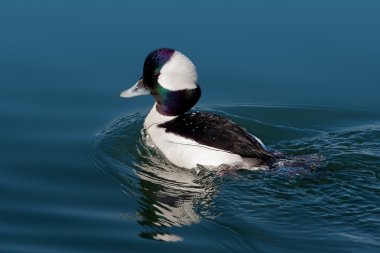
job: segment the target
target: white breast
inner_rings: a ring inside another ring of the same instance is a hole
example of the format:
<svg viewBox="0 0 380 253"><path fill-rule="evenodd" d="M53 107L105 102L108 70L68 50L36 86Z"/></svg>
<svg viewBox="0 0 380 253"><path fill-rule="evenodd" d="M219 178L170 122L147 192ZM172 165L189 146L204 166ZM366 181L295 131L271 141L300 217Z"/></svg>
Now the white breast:
<svg viewBox="0 0 380 253"><path fill-rule="evenodd" d="M184 138L170 133L166 133L164 128L158 127L158 125L175 118L175 116L165 116L156 111L156 104L155 104L145 120L144 127L153 143L164 155L168 160L177 166L190 169L195 167L199 164L205 166L218 166L222 164L235 164L244 162L239 155L229 153L225 151L199 144L193 140Z"/></svg>
<svg viewBox="0 0 380 253"><path fill-rule="evenodd" d="M258 162L254 159L243 159L240 155L232 154L223 150L203 145L198 143L193 140L178 136L172 133L166 133L164 128L158 127L158 125L173 119L177 116L166 116L159 113L156 109L156 103L144 121L144 126L151 141L164 155L170 162L180 167L191 169L199 165L216 167L222 164L228 164L233 165L237 164L241 165L250 166L254 165Z"/></svg>

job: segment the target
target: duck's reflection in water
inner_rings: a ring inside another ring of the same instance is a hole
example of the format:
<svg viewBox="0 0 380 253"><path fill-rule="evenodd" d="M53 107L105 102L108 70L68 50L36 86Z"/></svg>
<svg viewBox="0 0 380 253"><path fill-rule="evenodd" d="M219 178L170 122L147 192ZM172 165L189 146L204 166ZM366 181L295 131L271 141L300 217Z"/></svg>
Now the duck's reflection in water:
<svg viewBox="0 0 380 253"><path fill-rule="evenodd" d="M195 223L199 223L202 217L213 218L212 201L216 191L214 178L211 174L197 173L194 171L185 170L168 165L164 166L161 161L161 166L153 166L146 164L136 172L140 179L140 186L141 196L139 200L139 207L138 211L139 217L138 223L143 227L143 231L139 235L144 238L168 241L180 241L184 239L170 232L172 227L180 227L190 225Z"/></svg>
<svg viewBox="0 0 380 253"><path fill-rule="evenodd" d="M201 168L196 171L187 170L176 167L171 164L151 145L144 131L139 132L145 115L134 114L115 121L97 135L94 147L94 160L97 168L103 173L111 175L128 195L136 198L138 204L136 218L141 227L140 236L148 239L168 241L180 241L184 239L173 233L178 231L178 227L188 226L200 222L202 218L212 219L216 216L213 199L217 191L216 184L219 177L215 177L213 173ZM136 216L132 213L125 213L126 217Z"/></svg>

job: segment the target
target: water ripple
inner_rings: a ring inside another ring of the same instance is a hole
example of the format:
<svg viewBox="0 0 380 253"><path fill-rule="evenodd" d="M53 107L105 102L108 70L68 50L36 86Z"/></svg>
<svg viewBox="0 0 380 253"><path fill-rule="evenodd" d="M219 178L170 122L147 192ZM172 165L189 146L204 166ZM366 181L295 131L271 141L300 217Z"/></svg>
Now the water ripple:
<svg viewBox="0 0 380 253"><path fill-rule="evenodd" d="M146 135L141 130L145 114L132 114L116 120L97 134L94 149L94 161L100 173L111 176L123 192L131 196L137 204L136 213L125 213L127 217L132 217L140 226L139 237L161 241L180 242L191 241L196 231L204 236L204 240L218 243L227 251L232 250L243 252L253 249L260 251L262 246L251 240L252 236L262 243L270 238L284 247L295 240L304 243L311 243L305 236L316 237L321 241L328 241L331 247L345 241L348 246L357 249L364 245L368 250L379 245L375 239L380 227L380 210L378 206L380 199L380 126L377 115L371 123L371 116L361 125L355 124L342 127L342 122L349 122L346 118L351 113L344 111L339 119L339 112L333 110L332 116L324 115L326 119L336 118L338 123L319 122L318 126L311 124L313 120L291 124L280 124L264 117L253 119L246 115L255 113L259 109L265 111L270 115L283 109L268 107L258 108L238 107L212 107L202 109L212 112L216 112L227 116L269 142L271 148L278 150L291 157L294 165L301 160L303 165L309 163L309 168L319 168L305 171L305 166L277 166L275 170L245 171L203 171L185 170L172 165L155 149L147 145ZM300 117L310 114L304 108ZM319 112L313 107L313 114ZM318 113L329 113L325 110ZM325 249L322 244L319 249Z"/></svg>

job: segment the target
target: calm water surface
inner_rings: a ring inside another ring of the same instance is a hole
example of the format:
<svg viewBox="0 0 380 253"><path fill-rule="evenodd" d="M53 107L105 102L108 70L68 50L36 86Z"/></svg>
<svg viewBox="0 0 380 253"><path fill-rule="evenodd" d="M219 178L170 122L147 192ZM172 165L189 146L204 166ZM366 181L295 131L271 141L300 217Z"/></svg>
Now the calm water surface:
<svg viewBox="0 0 380 253"><path fill-rule="evenodd" d="M154 2L92 1L3 0L0 6L0 252L193 252L198 249L207 252L350 252L380 252L380 112L379 108L380 58L379 1L281 1L222 1L217 4L194 1L179 6L175 1ZM119 93L133 84L141 74L143 59L153 49L165 46L177 48L190 57L198 67L203 96L196 109L224 115L258 136L271 148L310 162L306 168L298 166L283 166L270 170L187 171L173 166L145 142L145 135L141 130L144 119L153 102L148 96L124 101L118 97Z"/></svg>

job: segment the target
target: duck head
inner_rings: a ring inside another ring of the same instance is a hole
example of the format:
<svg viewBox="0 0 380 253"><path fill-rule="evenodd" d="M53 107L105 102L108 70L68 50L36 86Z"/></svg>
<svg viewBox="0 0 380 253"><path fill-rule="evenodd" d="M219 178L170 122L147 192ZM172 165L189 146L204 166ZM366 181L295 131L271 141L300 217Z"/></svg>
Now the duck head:
<svg viewBox="0 0 380 253"><path fill-rule="evenodd" d="M182 114L191 109L197 102L201 95L201 90L197 83L197 73L194 65L191 60L181 53L173 49L167 48L161 48L150 53L145 59L142 78L139 79L136 84L127 90L123 91L119 96L127 98L142 95L146 95L150 94L156 99L156 108L159 113L168 116L174 116Z"/></svg>

